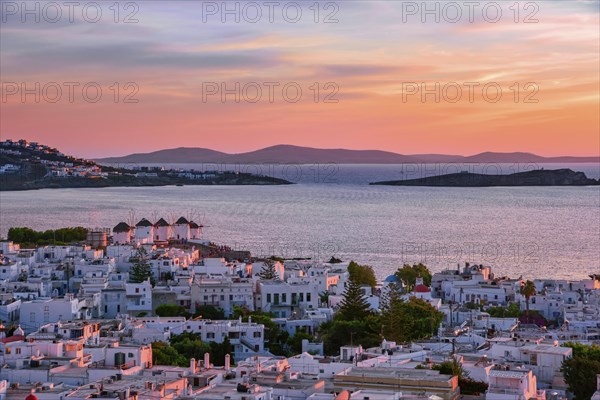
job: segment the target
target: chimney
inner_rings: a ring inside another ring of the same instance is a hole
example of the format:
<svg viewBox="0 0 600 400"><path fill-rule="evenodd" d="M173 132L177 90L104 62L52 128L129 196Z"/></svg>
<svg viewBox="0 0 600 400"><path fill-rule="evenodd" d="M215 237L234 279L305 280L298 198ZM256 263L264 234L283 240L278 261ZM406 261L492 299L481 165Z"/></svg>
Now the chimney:
<svg viewBox="0 0 600 400"><path fill-rule="evenodd" d="M231 355L227 354L225 356L225 362L224 367L226 371L229 371L230 369L230 356ZM599 376L600 378L600 375Z"/></svg>
<svg viewBox="0 0 600 400"><path fill-rule="evenodd" d="M204 368L209 369L210 367L210 356L208 352L207 351L204 355Z"/></svg>
<svg viewBox="0 0 600 400"><path fill-rule="evenodd" d="M195 358L191 358L190 361L190 367L189 365L190 374L195 374L196 372L196 362Z"/></svg>

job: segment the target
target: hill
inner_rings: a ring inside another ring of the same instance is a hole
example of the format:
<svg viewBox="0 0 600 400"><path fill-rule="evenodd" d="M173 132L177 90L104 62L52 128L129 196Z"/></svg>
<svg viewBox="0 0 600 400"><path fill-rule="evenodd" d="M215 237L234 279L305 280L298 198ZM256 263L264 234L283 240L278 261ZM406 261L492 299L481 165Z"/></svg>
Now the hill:
<svg viewBox="0 0 600 400"><path fill-rule="evenodd" d="M243 164L262 163L268 163L323 164L327 163L348 164L390 164L413 163L583 163L600 162L600 157L544 157L530 153L516 152L508 153L486 152L470 156L434 154L427 154L405 155L387 151L375 150L323 149L289 145L277 145L253 151L235 154L230 154L203 148L193 148L185 147L161 150L148 153L137 153L124 156L96 159L97 162L107 164L134 163L239 163Z"/></svg>
<svg viewBox="0 0 600 400"><path fill-rule="evenodd" d="M567 169L545 170L537 170L504 175L490 175L465 172L433 176L415 179L395 181L384 181L371 183L371 185L414 186L460 187L483 187L506 186L582 186L599 185L600 181L588 178L583 172L577 172Z"/></svg>
<svg viewBox="0 0 600 400"><path fill-rule="evenodd" d="M131 186L202 185L275 185L292 183L285 180L272 177L228 171L177 170L158 168L101 165L95 162L66 155L54 148L33 142L7 140L0 143L0 191L52 188L77 188ZM207 151L202 154L213 155L218 152ZM173 149L178 153L190 149ZM200 154L192 150L193 155Z"/></svg>

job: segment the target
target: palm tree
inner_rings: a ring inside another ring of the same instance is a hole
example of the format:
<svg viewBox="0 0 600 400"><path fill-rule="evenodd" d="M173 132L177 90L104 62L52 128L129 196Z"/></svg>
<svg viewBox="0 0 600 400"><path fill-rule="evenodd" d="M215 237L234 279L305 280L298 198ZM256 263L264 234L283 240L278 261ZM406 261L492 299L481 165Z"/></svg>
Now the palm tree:
<svg viewBox="0 0 600 400"><path fill-rule="evenodd" d="M536 294L536 290L535 286L533 282L529 280L526 281L526 282L522 284L520 290L520 294L524 296L526 301L526 316L528 323L529 321L529 304L530 298Z"/></svg>

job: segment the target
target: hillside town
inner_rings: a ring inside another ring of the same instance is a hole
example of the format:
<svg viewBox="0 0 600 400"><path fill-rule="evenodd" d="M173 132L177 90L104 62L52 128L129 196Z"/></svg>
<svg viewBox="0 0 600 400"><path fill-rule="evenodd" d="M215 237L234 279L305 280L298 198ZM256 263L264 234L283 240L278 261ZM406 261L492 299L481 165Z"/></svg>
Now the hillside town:
<svg viewBox="0 0 600 400"><path fill-rule="evenodd" d="M374 280L373 268L331 257L327 262L307 259L255 258L251 254L215 244L205 238L202 224L182 216L117 222L113 228L82 230L80 240L66 240L64 231L54 231L50 243L29 228L10 228L8 239L0 243L0 399L71 399L292 400L475 399L498 400L550 400L584 398L600 399L600 375L576 382L585 359L577 353L594 350L600 342L600 275L576 281L498 277L491 266L464 264L431 274L425 265L404 265L381 282Z"/></svg>
<svg viewBox="0 0 600 400"><path fill-rule="evenodd" d="M215 164L211 164L208 170L203 164L201 169L175 168L127 163L123 165L98 164L94 161L67 155L52 147L23 139L17 140L6 139L0 142L0 191L33 190L46 188L117 187L208 185L273 185L292 184L286 180L268 176L217 168Z"/></svg>

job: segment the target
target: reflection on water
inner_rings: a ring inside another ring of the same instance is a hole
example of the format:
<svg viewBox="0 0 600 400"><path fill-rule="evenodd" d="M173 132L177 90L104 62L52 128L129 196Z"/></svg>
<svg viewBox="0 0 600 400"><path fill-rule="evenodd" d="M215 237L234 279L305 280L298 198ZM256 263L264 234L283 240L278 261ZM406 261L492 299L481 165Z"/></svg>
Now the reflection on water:
<svg viewBox="0 0 600 400"><path fill-rule="evenodd" d="M379 277L383 277L405 262L424 262L433 269L455 268L457 263L484 263L494 266L498 275L541 277L581 278L592 272L600 273L600 187L443 188L370 186L357 183L371 180L378 168L395 166L349 166L341 168L337 184L308 183L286 186L204 186L44 190L0 193L0 233L5 236L10 226L29 226L36 229L46 229L64 226L110 227L127 218L129 210L135 210L137 218L183 214L193 209L199 213L205 226L204 236L214 241L249 250L258 255L280 255L290 257L310 257L325 260L333 255L373 265ZM393 179L388 173L381 179Z"/></svg>

